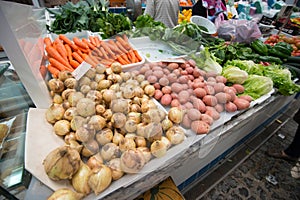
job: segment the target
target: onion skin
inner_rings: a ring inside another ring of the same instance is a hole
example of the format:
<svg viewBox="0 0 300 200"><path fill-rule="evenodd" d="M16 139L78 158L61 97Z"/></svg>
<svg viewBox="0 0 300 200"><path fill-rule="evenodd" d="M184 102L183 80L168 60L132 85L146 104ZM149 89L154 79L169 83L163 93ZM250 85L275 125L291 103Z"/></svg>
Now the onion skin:
<svg viewBox="0 0 300 200"><path fill-rule="evenodd" d="M140 150L136 149L130 149L123 152L123 154L121 156L121 168L124 172L131 173L136 173L140 171L144 166L146 162L144 155Z"/></svg>
<svg viewBox="0 0 300 200"><path fill-rule="evenodd" d="M91 191L91 189L89 185L88 184L88 180L91 174L91 169L84 163L82 161L79 169L76 174L75 173L71 181L73 187L77 192L85 194L89 194Z"/></svg>
<svg viewBox="0 0 300 200"><path fill-rule="evenodd" d="M43 162L44 168L46 173L50 179L55 180L71 179L75 173L79 170L81 160L80 155L76 149L72 149L71 147L67 146L63 146L55 149L49 153L46 157Z"/></svg>
<svg viewBox="0 0 300 200"><path fill-rule="evenodd" d="M89 179L88 182L89 185L96 195L100 194L103 191L111 184L112 178L112 173L110 168L104 165L102 165L97 168L95 168L93 169Z"/></svg>
<svg viewBox="0 0 300 200"><path fill-rule="evenodd" d="M70 200L79 200L84 199L82 198L86 195L79 193L75 192L67 188L62 188L57 190L56 190L53 194L46 199L49 200L67 200L65 199Z"/></svg>

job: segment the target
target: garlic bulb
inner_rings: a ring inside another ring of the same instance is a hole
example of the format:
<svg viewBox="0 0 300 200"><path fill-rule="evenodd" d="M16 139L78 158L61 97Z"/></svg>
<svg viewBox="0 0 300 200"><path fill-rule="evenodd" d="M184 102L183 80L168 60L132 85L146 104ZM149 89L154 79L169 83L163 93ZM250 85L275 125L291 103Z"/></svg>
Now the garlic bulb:
<svg viewBox="0 0 300 200"><path fill-rule="evenodd" d="M84 199L82 198L86 195L79 193L75 192L67 188L62 188L55 191L55 192L51 194L52 195L48 197L47 200L79 200Z"/></svg>
<svg viewBox="0 0 300 200"><path fill-rule="evenodd" d="M89 178L88 183L90 187L94 192L97 195L101 193L103 191L111 184L112 178L112 173L110 168L102 164L102 165L97 168L92 169L92 173Z"/></svg>
<svg viewBox="0 0 300 200"><path fill-rule="evenodd" d="M185 133L183 129L181 127L177 126L175 126L171 127L171 128L167 130L166 135L166 136L172 144L178 144L184 141L185 137Z"/></svg>
<svg viewBox="0 0 300 200"><path fill-rule="evenodd" d="M123 154L121 156L121 168L124 172L129 173L136 173L140 171L144 166L146 162L145 158L143 154L140 150L136 149L130 149L123 152Z"/></svg>
<svg viewBox="0 0 300 200"><path fill-rule="evenodd" d="M154 141L151 145L150 148L152 155L153 155L158 158L162 157L166 154L167 150L167 147L165 143L159 140Z"/></svg>
<svg viewBox="0 0 300 200"><path fill-rule="evenodd" d="M109 166L112 172L112 178L113 180L117 180L121 178L124 174L124 173L121 168L121 159L119 158L115 158L111 160L107 163L108 168Z"/></svg>
<svg viewBox="0 0 300 200"><path fill-rule="evenodd" d="M101 148L100 152L101 156L104 160L105 161L110 161L112 159L120 156L120 151L119 146L115 145L117 144L112 143L108 143L106 144Z"/></svg>
<svg viewBox="0 0 300 200"><path fill-rule="evenodd" d="M71 179L73 176L78 170L79 169L81 160L80 155L77 150L71 148L71 147L67 146L63 146L55 149L50 152L43 161L44 169L49 178L53 180Z"/></svg>
<svg viewBox="0 0 300 200"><path fill-rule="evenodd" d="M80 168L79 169L74 175L72 178L71 182L73 187L77 192L85 194L89 194L91 191L91 189L89 185L88 186L88 181L92 171L91 170L85 163L81 162Z"/></svg>

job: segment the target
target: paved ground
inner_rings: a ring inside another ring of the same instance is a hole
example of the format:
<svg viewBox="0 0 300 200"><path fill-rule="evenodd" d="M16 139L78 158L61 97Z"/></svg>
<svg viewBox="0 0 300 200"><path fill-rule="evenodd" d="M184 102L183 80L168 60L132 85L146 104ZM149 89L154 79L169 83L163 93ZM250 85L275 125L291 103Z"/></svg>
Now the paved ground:
<svg viewBox="0 0 300 200"><path fill-rule="evenodd" d="M238 152L231 156L208 176L184 193L186 200L201 199L201 200L214 199L212 200L224 199L228 200L232 199L237 200L241 199L254 200L300 200L300 181L291 177L290 170L294 165L295 163L272 158L266 155L265 152L271 148L283 149L289 145L292 140L298 125L292 118L295 112L300 106L300 97L298 100L293 102L287 111L271 124L268 128L247 144L244 145ZM266 180L266 176L273 175L278 183L276 186ZM281 139L278 135L279 134L285 135L285 139Z"/></svg>

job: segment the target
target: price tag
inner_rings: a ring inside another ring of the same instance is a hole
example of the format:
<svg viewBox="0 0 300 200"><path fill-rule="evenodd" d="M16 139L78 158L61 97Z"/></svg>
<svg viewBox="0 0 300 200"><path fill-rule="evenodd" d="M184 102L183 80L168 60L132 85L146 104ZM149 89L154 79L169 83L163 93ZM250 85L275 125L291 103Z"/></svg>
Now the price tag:
<svg viewBox="0 0 300 200"><path fill-rule="evenodd" d="M76 80L79 80L91 67L91 65L87 63L84 60L72 73L72 74Z"/></svg>

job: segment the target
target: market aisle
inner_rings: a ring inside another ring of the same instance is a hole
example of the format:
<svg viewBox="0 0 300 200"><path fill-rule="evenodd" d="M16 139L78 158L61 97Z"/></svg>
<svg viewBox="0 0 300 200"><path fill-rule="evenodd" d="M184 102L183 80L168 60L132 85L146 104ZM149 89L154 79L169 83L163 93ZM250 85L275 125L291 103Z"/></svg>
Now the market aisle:
<svg viewBox="0 0 300 200"><path fill-rule="evenodd" d="M183 191L186 200L203 199L203 200L210 199L230 199L239 200L237 199L258 200L268 199L277 200L281 199L290 200L300 200L300 181L291 177L290 170L295 163L272 158L266 155L265 152L270 148L283 149L289 145L292 140L298 125L292 118L296 111L296 109L300 107L300 98L299 98L291 103L288 109L271 124L264 131L251 141L245 143L241 149L233 155L231 155L217 168L210 175L206 177L200 182L188 189L188 191ZM265 177L269 175L272 175L276 177L278 184L274 185L267 181ZM278 135L279 134L285 135L285 139L281 139ZM263 144L262 144L264 140L267 141Z"/></svg>

